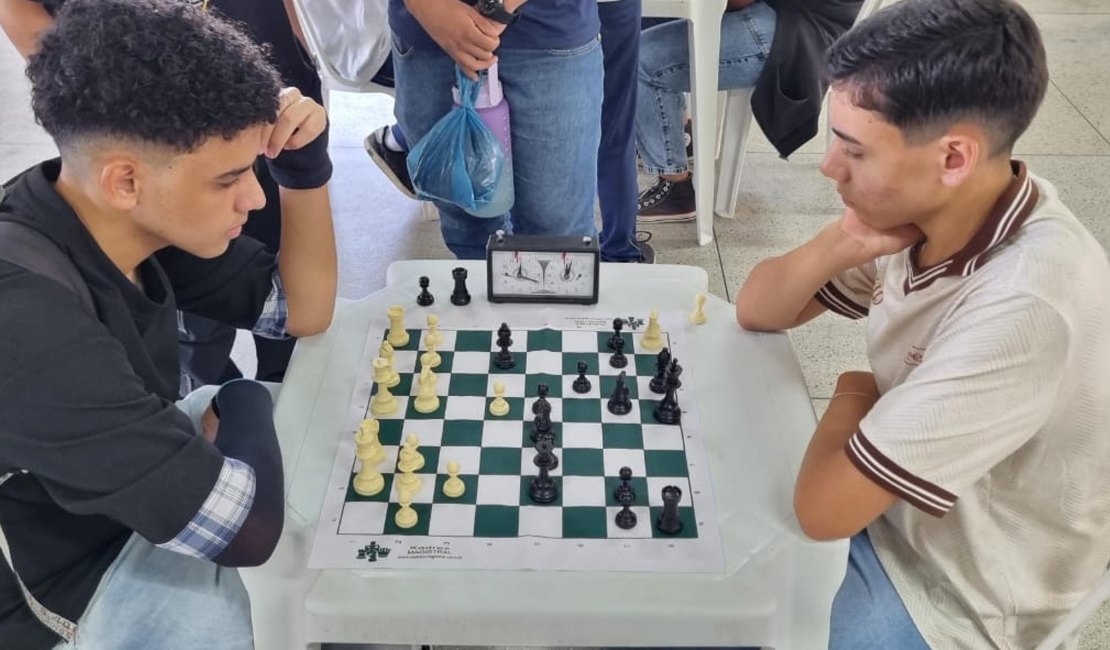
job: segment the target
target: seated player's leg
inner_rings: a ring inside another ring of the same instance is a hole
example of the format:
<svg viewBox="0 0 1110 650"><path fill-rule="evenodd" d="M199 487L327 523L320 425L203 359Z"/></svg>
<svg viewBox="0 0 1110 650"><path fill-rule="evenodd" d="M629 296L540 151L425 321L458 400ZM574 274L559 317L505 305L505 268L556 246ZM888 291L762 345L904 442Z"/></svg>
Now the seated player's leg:
<svg viewBox="0 0 1110 650"><path fill-rule="evenodd" d="M499 51L499 75L512 112L512 128L515 204L512 210L513 230L518 234L595 236L594 213L603 83L602 53L598 39L593 39L579 47L561 52L517 49Z"/></svg>
<svg viewBox="0 0 1110 650"><path fill-rule="evenodd" d="M928 650L929 646L921 636L876 555L866 530L851 538L847 574L834 599L831 616L829 650L877 650L891 648L903 650Z"/></svg>

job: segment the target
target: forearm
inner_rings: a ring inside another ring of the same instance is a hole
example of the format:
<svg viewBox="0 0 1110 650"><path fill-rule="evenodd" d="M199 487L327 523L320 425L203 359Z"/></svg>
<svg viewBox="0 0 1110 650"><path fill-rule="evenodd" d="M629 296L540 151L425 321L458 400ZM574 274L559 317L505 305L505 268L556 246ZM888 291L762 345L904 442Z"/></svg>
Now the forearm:
<svg viewBox="0 0 1110 650"><path fill-rule="evenodd" d="M28 0L0 0L0 25L20 54L26 59L38 49L39 33L53 25L53 18L42 5Z"/></svg>
<svg viewBox="0 0 1110 650"><path fill-rule="evenodd" d="M278 257L279 270L285 290L289 312L286 329L294 337L308 336L325 331L330 324L334 308L337 285L337 268L335 238L327 185L315 189L299 190L280 188L282 211L281 251Z"/></svg>
<svg viewBox="0 0 1110 650"><path fill-rule="evenodd" d="M830 224L810 241L787 254L762 261L751 272L741 288L736 300L737 321L742 327L749 330L777 330L788 329L799 322L799 317L819 289L836 274L859 265L866 261L861 255L860 246L840 233L835 224Z"/></svg>

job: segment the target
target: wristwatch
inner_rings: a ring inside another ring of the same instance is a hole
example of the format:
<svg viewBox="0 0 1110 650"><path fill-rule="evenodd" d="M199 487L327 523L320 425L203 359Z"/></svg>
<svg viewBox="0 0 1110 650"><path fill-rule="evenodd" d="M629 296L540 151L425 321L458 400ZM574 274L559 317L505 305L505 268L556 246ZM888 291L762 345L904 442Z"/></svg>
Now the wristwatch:
<svg viewBox="0 0 1110 650"><path fill-rule="evenodd" d="M495 21L506 25L510 25L519 17L521 9L511 12L505 9L504 0L465 0L466 3L474 7L482 15Z"/></svg>

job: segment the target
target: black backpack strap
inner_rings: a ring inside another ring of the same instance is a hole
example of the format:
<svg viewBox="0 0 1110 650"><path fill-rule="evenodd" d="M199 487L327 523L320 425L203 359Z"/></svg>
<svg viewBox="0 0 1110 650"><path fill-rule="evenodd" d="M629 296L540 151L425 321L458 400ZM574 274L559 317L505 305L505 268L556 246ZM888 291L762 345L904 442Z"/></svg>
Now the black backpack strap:
<svg viewBox="0 0 1110 650"><path fill-rule="evenodd" d="M96 310L87 284L71 260L55 243L35 229L18 222L10 221L0 221L0 258L11 263L49 278L75 292L81 304L90 314L95 316Z"/></svg>

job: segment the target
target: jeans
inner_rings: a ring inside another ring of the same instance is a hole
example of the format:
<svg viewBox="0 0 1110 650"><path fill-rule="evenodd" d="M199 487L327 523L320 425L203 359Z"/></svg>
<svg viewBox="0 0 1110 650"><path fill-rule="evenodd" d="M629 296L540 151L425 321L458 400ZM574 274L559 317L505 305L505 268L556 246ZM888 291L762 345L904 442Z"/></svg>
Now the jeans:
<svg viewBox="0 0 1110 650"><path fill-rule="evenodd" d="M637 93L635 78L639 57L641 0L620 0L598 4L604 65L604 94L601 123L601 141L598 153L598 197L601 211L602 231L599 236L602 259L606 261L638 260L641 252L634 243L638 194L636 165L635 124Z"/></svg>
<svg viewBox="0 0 1110 650"><path fill-rule="evenodd" d="M847 574L834 599L831 615L829 650L835 650L929 650L929 646L921 636L877 557L866 530L851 537Z"/></svg>
<svg viewBox="0 0 1110 650"><path fill-rule="evenodd" d="M515 203L509 215L493 218L478 218L449 203L437 201L443 238L448 248L460 259L484 259L488 236L500 229L524 235L557 235L596 236L594 217L602 94L602 56L599 41L595 38L580 46L565 50L499 49L499 78L510 107ZM392 55L397 78L395 115L410 145L415 146L439 119L452 110L451 88L455 81L455 64L443 51L418 49L394 36Z"/></svg>
<svg viewBox="0 0 1110 650"><path fill-rule="evenodd" d="M687 21L670 21L642 32L640 49L639 98L636 119L636 140L645 171L652 175L679 174L688 170L683 130L685 101L683 94L690 91L690 67ZM718 90L727 90L754 86L762 71L774 37L776 21L775 11L762 1L740 10L724 13L721 26L721 46Z"/></svg>

